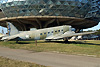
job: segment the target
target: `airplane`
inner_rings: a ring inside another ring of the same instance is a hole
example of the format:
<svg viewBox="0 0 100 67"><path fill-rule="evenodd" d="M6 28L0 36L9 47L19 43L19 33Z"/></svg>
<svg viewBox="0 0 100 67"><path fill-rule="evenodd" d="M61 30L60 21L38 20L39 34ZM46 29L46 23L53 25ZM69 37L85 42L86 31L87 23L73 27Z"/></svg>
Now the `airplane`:
<svg viewBox="0 0 100 67"><path fill-rule="evenodd" d="M9 36L2 37L1 40L6 41L12 40L16 40L16 42L26 40L54 40L65 39L63 40L68 41L68 37L70 37L82 35L94 33L96 32L90 32L76 33L73 31L72 32L72 27L70 25L66 25L54 27L47 28L35 30L33 31L27 31L19 32L17 28L11 23L8 22L8 24Z"/></svg>

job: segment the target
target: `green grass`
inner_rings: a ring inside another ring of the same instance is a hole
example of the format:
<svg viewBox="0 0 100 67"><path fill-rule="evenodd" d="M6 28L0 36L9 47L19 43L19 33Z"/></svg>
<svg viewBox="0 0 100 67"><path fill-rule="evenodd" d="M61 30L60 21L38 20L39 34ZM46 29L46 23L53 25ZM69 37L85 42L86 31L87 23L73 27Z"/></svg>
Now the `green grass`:
<svg viewBox="0 0 100 67"><path fill-rule="evenodd" d="M13 60L7 58L1 57L0 58L0 67L47 67L45 66L33 63L26 62Z"/></svg>
<svg viewBox="0 0 100 67"><path fill-rule="evenodd" d="M71 41L70 43L66 43L66 44L62 42L57 43L59 42L50 42L38 41L37 46L35 45L35 41L20 41L19 45L18 43L17 45L15 41L4 42L0 42L0 46L3 46L15 49L23 49L30 50L36 52L54 52L67 54L82 55L87 55L91 56L100 57L100 41L98 40L99 41L93 40L89 40L91 41L87 40L87 41Z"/></svg>

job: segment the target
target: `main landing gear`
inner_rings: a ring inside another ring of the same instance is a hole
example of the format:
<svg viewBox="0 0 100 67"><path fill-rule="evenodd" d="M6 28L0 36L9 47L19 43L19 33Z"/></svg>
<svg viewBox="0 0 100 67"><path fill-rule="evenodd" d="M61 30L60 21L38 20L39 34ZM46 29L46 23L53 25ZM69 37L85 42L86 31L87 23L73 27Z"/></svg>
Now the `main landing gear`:
<svg viewBox="0 0 100 67"><path fill-rule="evenodd" d="M68 38L64 38L63 41L64 39L64 43L69 43Z"/></svg>
<svg viewBox="0 0 100 67"><path fill-rule="evenodd" d="M19 40L16 40L16 42L17 44Z"/></svg>

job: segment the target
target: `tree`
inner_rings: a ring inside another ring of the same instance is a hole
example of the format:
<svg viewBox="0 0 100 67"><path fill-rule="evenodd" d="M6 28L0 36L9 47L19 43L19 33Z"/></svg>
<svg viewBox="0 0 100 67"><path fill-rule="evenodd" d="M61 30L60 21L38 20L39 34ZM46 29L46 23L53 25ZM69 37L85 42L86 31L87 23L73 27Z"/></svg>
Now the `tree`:
<svg viewBox="0 0 100 67"><path fill-rule="evenodd" d="M97 31L97 32L93 34L98 35L100 35L100 29L95 31Z"/></svg>

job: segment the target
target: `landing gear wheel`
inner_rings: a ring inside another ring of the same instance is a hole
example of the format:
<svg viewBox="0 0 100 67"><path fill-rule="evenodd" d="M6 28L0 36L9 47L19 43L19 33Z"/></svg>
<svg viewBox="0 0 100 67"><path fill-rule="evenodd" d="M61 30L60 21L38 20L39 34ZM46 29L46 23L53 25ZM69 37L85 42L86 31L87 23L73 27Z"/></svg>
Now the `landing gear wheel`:
<svg viewBox="0 0 100 67"><path fill-rule="evenodd" d="M69 43L68 38L64 38L64 43Z"/></svg>
<svg viewBox="0 0 100 67"><path fill-rule="evenodd" d="M45 42L50 42L52 40L45 40Z"/></svg>
<svg viewBox="0 0 100 67"><path fill-rule="evenodd" d="M15 42L18 43L18 40Z"/></svg>

